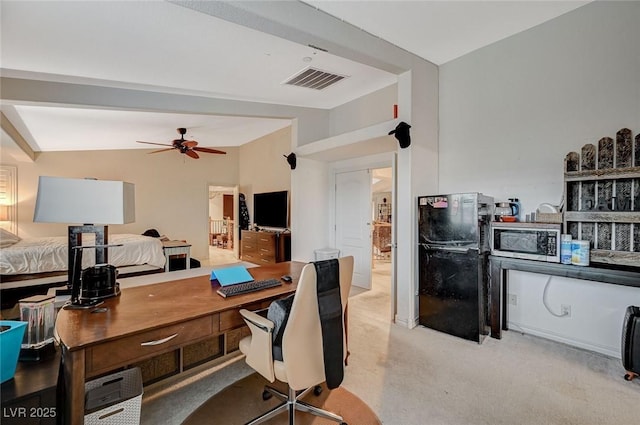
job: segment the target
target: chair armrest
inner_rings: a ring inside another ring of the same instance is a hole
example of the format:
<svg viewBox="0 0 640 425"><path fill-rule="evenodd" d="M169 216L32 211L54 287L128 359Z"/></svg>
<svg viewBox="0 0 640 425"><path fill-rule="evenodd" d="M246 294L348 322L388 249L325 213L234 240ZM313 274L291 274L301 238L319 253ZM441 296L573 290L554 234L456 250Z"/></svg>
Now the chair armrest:
<svg viewBox="0 0 640 425"><path fill-rule="evenodd" d="M261 330L265 332L271 333L274 328L274 323L268 319L263 315L257 314L266 310L266 309L255 311L257 312L250 311L242 308L239 312L247 324L252 324L257 327Z"/></svg>
<svg viewBox="0 0 640 425"><path fill-rule="evenodd" d="M246 360L247 364L263 376L270 382L274 382L275 376L272 349L272 334L274 327L274 323L264 317L245 309L241 309L239 312L248 326L251 332L251 337L241 341L241 350L246 356ZM249 340L249 344L244 344L245 340Z"/></svg>

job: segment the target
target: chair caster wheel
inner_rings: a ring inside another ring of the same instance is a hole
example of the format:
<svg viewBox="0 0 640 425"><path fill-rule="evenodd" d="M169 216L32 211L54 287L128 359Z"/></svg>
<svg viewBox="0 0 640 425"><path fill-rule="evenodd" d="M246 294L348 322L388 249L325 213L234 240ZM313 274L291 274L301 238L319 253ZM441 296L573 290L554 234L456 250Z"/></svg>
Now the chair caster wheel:
<svg viewBox="0 0 640 425"><path fill-rule="evenodd" d="M263 401L266 401L272 398L273 394L266 390L263 390L262 397Z"/></svg>
<svg viewBox="0 0 640 425"><path fill-rule="evenodd" d="M315 396L317 396L321 395L322 391L323 391L321 386L320 385L316 385L314 388L313 392Z"/></svg>

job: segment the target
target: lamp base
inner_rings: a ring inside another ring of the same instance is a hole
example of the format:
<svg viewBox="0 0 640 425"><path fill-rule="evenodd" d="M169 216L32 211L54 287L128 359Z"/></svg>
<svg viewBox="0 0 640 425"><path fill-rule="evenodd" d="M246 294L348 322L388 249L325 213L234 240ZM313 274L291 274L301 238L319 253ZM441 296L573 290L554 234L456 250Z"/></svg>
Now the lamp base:
<svg viewBox="0 0 640 425"><path fill-rule="evenodd" d="M104 301L100 300L82 300L75 302L71 302L67 304L65 304L62 308L67 310L88 309L93 308L103 304Z"/></svg>

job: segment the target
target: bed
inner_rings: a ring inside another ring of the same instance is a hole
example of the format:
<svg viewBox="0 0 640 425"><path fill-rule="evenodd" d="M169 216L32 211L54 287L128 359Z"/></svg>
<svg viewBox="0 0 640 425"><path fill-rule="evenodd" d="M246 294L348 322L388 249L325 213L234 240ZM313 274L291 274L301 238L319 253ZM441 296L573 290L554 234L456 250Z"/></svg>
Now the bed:
<svg viewBox="0 0 640 425"><path fill-rule="evenodd" d="M57 237L26 238L0 250L0 275L19 275L49 272L66 271L68 258L67 236ZM116 267L146 264L160 268L165 266L165 258L162 247L162 242L156 238L132 234L113 234L109 236L108 243L123 246L109 247L108 252L108 262ZM83 253L83 269L95 264L95 249L86 249ZM95 245L95 238L92 234L83 235L83 245Z"/></svg>
<svg viewBox="0 0 640 425"><path fill-rule="evenodd" d="M54 284L67 283L67 267L68 257L67 236L16 239L14 243L8 243L4 238L0 252L0 277L3 296L8 295L6 290L21 289L20 293L31 293L25 288L38 286L43 289ZM108 263L118 268L119 276L153 273L164 271L165 257L161 240L157 238L133 234L110 234L108 240L108 244L118 244L123 246L109 247L108 252ZM86 249L83 253L83 262L82 269L95 264L95 249ZM83 245L95 245L95 236L87 233L83 238ZM3 298L2 303L4 308L6 304Z"/></svg>

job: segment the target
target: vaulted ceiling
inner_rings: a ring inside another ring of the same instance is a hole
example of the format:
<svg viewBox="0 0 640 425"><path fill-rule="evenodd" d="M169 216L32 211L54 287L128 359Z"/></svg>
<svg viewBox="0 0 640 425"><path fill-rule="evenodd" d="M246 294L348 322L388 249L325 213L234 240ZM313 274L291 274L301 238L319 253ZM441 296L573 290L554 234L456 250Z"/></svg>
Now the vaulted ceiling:
<svg viewBox="0 0 640 425"><path fill-rule="evenodd" d="M1 77L72 83L98 87L141 90L151 93L168 93L328 110L395 83L395 73L297 41L294 33L282 38L256 29L267 24L251 22L252 14L246 14L232 22L219 16L235 16L234 11L254 7L283 8L282 2L263 2L261 6L246 2L132 1L22 1L3 0L1 4ZM304 3L313 21L313 14L330 14L358 28L369 36L379 37L438 65L567 12L586 3L577 1L354 1L309 1ZM282 118L176 112L163 108L159 110L123 110L119 108L92 108L60 103L14 102L3 99L2 111L34 151L149 148L136 140L168 143L177 137L176 127L188 127L187 137L198 140L201 146L220 147L241 145L289 125L291 120ZM311 67L345 77L323 90L287 85L285 81ZM9 136L3 131L3 147Z"/></svg>

